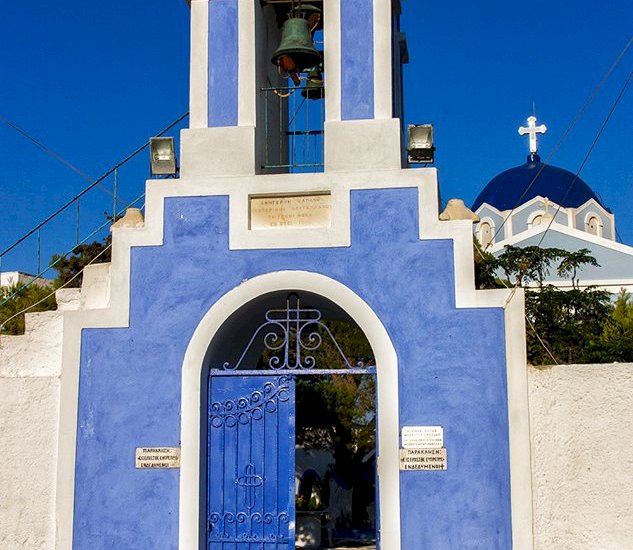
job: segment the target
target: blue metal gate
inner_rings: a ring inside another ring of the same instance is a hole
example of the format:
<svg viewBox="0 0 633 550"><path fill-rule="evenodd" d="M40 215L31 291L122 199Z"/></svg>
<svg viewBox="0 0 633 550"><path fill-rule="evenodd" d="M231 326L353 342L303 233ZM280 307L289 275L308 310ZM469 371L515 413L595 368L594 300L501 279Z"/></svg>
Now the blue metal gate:
<svg viewBox="0 0 633 550"><path fill-rule="evenodd" d="M300 375L375 374L374 366L352 366L329 329L321 320L321 312L315 309L302 309L298 295L292 293L287 299L286 308L266 311L265 320L254 333L239 359L232 365L227 361L219 368L210 368L208 381L207 476L207 550L295 550L295 379ZM338 352L341 369L329 364L326 369L318 368L315 352L320 348L326 337ZM252 357L252 349L263 349L264 364L255 369L248 369L245 358Z"/></svg>
<svg viewBox="0 0 633 550"><path fill-rule="evenodd" d="M208 550L281 550L294 549L294 464L295 460L294 427L294 380L292 376L210 376L209 381L208 469Z"/></svg>

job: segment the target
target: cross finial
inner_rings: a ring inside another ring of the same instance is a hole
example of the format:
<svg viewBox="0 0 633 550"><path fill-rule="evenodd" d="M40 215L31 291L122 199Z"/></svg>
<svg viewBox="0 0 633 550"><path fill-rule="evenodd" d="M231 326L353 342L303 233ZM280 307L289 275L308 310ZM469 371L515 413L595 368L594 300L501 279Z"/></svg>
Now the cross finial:
<svg viewBox="0 0 633 550"><path fill-rule="evenodd" d="M544 209L544 213L547 214L549 213L549 208L552 204L548 197L546 197L539 203L539 207Z"/></svg>
<svg viewBox="0 0 633 550"><path fill-rule="evenodd" d="M547 131L547 127L543 124L536 126L536 116L531 116L527 118L528 123L528 127L520 127L518 131L520 135L524 135L529 134L530 152L534 154L537 152L537 134L543 134Z"/></svg>

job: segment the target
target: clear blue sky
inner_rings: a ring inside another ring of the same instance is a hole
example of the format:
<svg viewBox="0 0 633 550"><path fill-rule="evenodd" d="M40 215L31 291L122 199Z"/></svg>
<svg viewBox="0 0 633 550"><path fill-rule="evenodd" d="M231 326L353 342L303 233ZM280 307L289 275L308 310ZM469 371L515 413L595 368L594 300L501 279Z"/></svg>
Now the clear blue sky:
<svg viewBox="0 0 633 550"><path fill-rule="evenodd" d="M407 33L411 62L405 69L406 122L434 122L442 198L460 197L470 204L487 181L499 172L524 161L528 151L527 140L516 133L536 104L537 117L550 128L539 144L541 155L545 158L633 33L633 3L629 0L536 0L529 2L404 0L403 30ZM3 36L0 42L0 115L20 126L90 176L96 177L188 109L189 11L184 0L146 0L98 2L33 0L25 2L7 2L3 10ZM8 245L85 186L87 182L8 127L0 123L0 146L3 156L0 178L0 249ZM633 244L633 138L633 90L628 90L581 175L599 194L615 214L619 233L625 243ZM551 163L575 172L633 65L633 46ZM42 236L42 261L73 245L75 221L74 212ZM147 170L146 153L121 172L118 185L127 202L142 192ZM82 235L103 220L103 211L112 211L112 197L100 190L86 200L80 218ZM5 262L3 269L34 270L35 241Z"/></svg>

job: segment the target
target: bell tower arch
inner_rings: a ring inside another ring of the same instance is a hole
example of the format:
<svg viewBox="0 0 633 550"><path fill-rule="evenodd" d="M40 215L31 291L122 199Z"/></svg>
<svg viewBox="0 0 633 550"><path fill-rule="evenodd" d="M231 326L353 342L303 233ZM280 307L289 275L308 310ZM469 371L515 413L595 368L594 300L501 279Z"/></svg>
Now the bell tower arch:
<svg viewBox="0 0 633 550"><path fill-rule="evenodd" d="M285 148L284 129L296 113L282 105L277 111L266 106L262 94L263 88L288 87L279 96L292 93L291 88L310 77L309 67L303 62L296 73L284 66L288 57L316 59L311 52L312 44L302 45L297 39L308 27L314 39L315 32L322 32L314 45L325 73L323 120L323 170L330 171L397 169L402 166L400 64L406 60L406 42L399 30L400 2L379 0L331 0L272 2L265 0L191 0L191 38L190 127L182 133L181 170L183 177L200 177L265 173L264 149L268 146ZM278 123L282 136L267 132L267 117ZM288 56L275 54L289 40L294 51Z"/></svg>

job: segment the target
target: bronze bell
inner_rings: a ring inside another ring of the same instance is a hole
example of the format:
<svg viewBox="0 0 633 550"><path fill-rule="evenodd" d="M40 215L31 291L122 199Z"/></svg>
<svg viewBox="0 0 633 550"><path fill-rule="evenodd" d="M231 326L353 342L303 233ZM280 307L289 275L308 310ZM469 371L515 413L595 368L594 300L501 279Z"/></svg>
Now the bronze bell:
<svg viewBox="0 0 633 550"><path fill-rule="evenodd" d="M291 75L302 72L311 67L318 65L321 61L321 54L315 49L308 21L302 18L293 17L287 20L283 25L281 42L272 59L272 63L279 66Z"/></svg>
<svg viewBox="0 0 633 550"><path fill-rule="evenodd" d="M315 100L322 99L324 96L323 75L321 71L317 66L309 71L305 87L301 92L302 96L308 99Z"/></svg>

